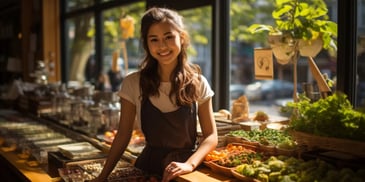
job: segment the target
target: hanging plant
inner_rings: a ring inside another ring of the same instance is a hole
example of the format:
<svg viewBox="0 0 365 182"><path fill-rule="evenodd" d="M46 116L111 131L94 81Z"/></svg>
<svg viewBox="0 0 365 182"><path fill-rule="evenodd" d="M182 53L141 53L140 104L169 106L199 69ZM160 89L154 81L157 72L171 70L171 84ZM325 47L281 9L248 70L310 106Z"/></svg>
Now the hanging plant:
<svg viewBox="0 0 365 182"><path fill-rule="evenodd" d="M337 51L337 24L329 20L327 7L324 0L275 0L275 8L272 13L272 17L274 20L275 25L261 24L254 24L249 27L248 31L254 34L257 33L268 33L268 38L271 49L272 48L274 56L277 58L277 62L281 64L286 64L291 62L293 65L293 81L294 85L293 98L294 101L298 101L297 90L297 62L300 56L305 56L309 58L314 57L320 52L322 48L332 51Z"/></svg>
<svg viewBox="0 0 365 182"><path fill-rule="evenodd" d="M272 18L274 19L275 25L261 24L253 24L247 30L252 33L258 33L267 32L269 36L269 41L271 47L273 48L274 54L279 60L283 61L283 57L280 57L276 50L284 46L285 51L284 52L287 56L286 61L294 57L295 55L295 51L299 51L298 53L303 56L308 56L315 57L320 51L323 48L330 51L337 51L337 23L329 20L327 6L323 0L275 0L275 7L276 7L272 13ZM270 39L278 39L281 41L270 42ZM308 50L315 50L314 52L308 52ZM280 38L270 38L272 36Z"/></svg>

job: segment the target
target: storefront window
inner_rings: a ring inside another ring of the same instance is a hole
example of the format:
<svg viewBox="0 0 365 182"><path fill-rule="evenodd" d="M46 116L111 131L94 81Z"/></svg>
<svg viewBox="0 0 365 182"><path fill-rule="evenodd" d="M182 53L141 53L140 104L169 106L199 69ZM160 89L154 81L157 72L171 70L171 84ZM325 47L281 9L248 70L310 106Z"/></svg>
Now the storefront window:
<svg viewBox="0 0 365 182"><path fill-rule="evenodd" d="M141 16L145 10L145 2L140 2L114 8L104 11L102 16L103 22L103 63L102 76L105 80L104 89L110 89L114 91L118 90L122 80L127 73L135 71L140 63L143 54L142 47L139 40L140 38L140 20Z"/></svg>
<svg viewBox="0 0 365 182"><path fill-rule="evenodd" d="M190 36L191 42L190 48L188 54L189 54L189 58L191 62L199 65L204 75L210 83L212 82L211 78L212 62L211 54L212 46L212 11L210 6L201 7L187 10L180 11L180 13L184 18L185 25L188 32Z"/></svg>
<svg viewBox="0 0 365 182"><path fill-rule="evenodd" d="M143 51L139 39L140 20L141 16L145 10L145 2L140 2L121 7L114 8L103 12L104 31L103 32L103 68L102 73L107 74L112 69L113 55L118 55L118 64L124 75L128 73L136 70L141 61L143 55ZM190 48L188 54L190 61L200 66L205 77L211 82L211 65L212 61L211 56L211 42L212 26L211 7L208 6L179 11L184 18L184 22L187 30L190 36L191 42ZM135 28L134 36L126 39L122 37L123 33L120 27L120 20L126 19L131 18L134 23L134 30Z"/></svg>
<svg viewBox="0 0 365 182"><path fill-rule="evenodd" d="M247 31L247 28L254 23L261 24L269 24L274 25L272 14L274 8L273 1L263 0L259 1L241 0L232 0L231 5L231 78L230 83L231 101L242 95L246 95L250 104L250 112L252 113L260 110L275 115L281 115L280 106L284 105L289 101L293 101L294 81L294 71L292 62L284 64L280 64L276 57L273 57L273 76L266 81L263 81L255 76L255 72L254 49L259 48L269 48L267 36L256 36ZM298 93L303 93L303 83L308 83L312 85L314 89L313 95L320 96L317 84L308 65L308 58L300 56L296 66L297 72L297 85ZM321 73L327 75L330 80L336 80L336 55L334 51L330 53L323 48L320 53L313 58ZM336 2L332 1L328 1L327 6L330 20L335 22L336 12Z"/></svg>
<svg viewBox="0 0 365 182"><path fill-rule="evenodd" d="M93 56L94 50L94 31L95 33L94 24L94 19L93 14L83 14L83 15L68 19L67 18L66 25L66 59L70 61L68 61L68 81L76 81L82 83L86 81L91 81L96 79L94 73L96 72L95 68L96 64Z"/></svg>

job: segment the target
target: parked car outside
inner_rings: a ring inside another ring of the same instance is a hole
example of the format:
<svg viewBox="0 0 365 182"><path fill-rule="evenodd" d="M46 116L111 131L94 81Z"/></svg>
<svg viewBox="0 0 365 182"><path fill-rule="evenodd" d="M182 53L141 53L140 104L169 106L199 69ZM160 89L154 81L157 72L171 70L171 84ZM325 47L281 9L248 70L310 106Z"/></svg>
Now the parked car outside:
<svg viewBox="0 0 365 182"><path fill-rule="evenodd" d="M230 96L232 100L237 99L241 96L245 94L245 85L239 84L231 84L230 87Z"/></svg>
<svg viewBox="0 0 365 182"><path fill-rule="evenodd" d="M288 98L292 97L294 88L294 84L291 82L283 80L260 80L262 81L257 81L247 85L245 90L245 94L250 101L265 100L272 100L280 98Z"/></svg>

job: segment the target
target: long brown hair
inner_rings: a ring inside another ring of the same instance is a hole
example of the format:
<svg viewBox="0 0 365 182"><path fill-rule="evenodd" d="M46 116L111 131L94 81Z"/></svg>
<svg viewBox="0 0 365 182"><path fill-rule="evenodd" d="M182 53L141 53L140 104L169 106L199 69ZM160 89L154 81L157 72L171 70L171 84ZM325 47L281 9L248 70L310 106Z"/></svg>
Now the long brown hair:
<svg viewBox="0 0 365 182"><path fill-rule="evenodd" d="M176 96L176 104L179 106L186 105L190 105L198 99L199 84L201 80L200 76L201 72L199 65L189 63L187 57L187 49L189 45L189 37L187 32L184 28L182 17L176 12L170 9L153 7L146 11L141 20L141 39L145 54L143 61L140 66L141 72L140 84L142 96L142 100L148 99L149 96L159 96L159 92L158 90L161 81L158 72L158 61L150 54L147 43L147 36L149 28L155 23L166 22L170 23L175 28L179 31L182 38L184 40L181 47L181 51L177 57L178 61L177 65L173 71L170 80L172 84L171 90L169 94L170 100L174 99L173 96Z"/></svg>

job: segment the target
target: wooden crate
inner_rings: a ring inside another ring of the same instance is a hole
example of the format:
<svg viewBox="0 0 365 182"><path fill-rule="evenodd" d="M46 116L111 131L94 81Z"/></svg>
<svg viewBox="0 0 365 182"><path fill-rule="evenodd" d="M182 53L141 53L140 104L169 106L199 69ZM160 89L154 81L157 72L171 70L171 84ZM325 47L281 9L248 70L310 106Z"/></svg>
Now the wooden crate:
<svg viewBox="0 0 365 182"><path fill-rule="evenodd" d="M350 154L355 156L364 157L365 157L365 142L336 138L319 136L303 132L297 131L291 131L292 135L300 146L305 146L309 148L310 149L323 149L336 151Z"/></svg>

